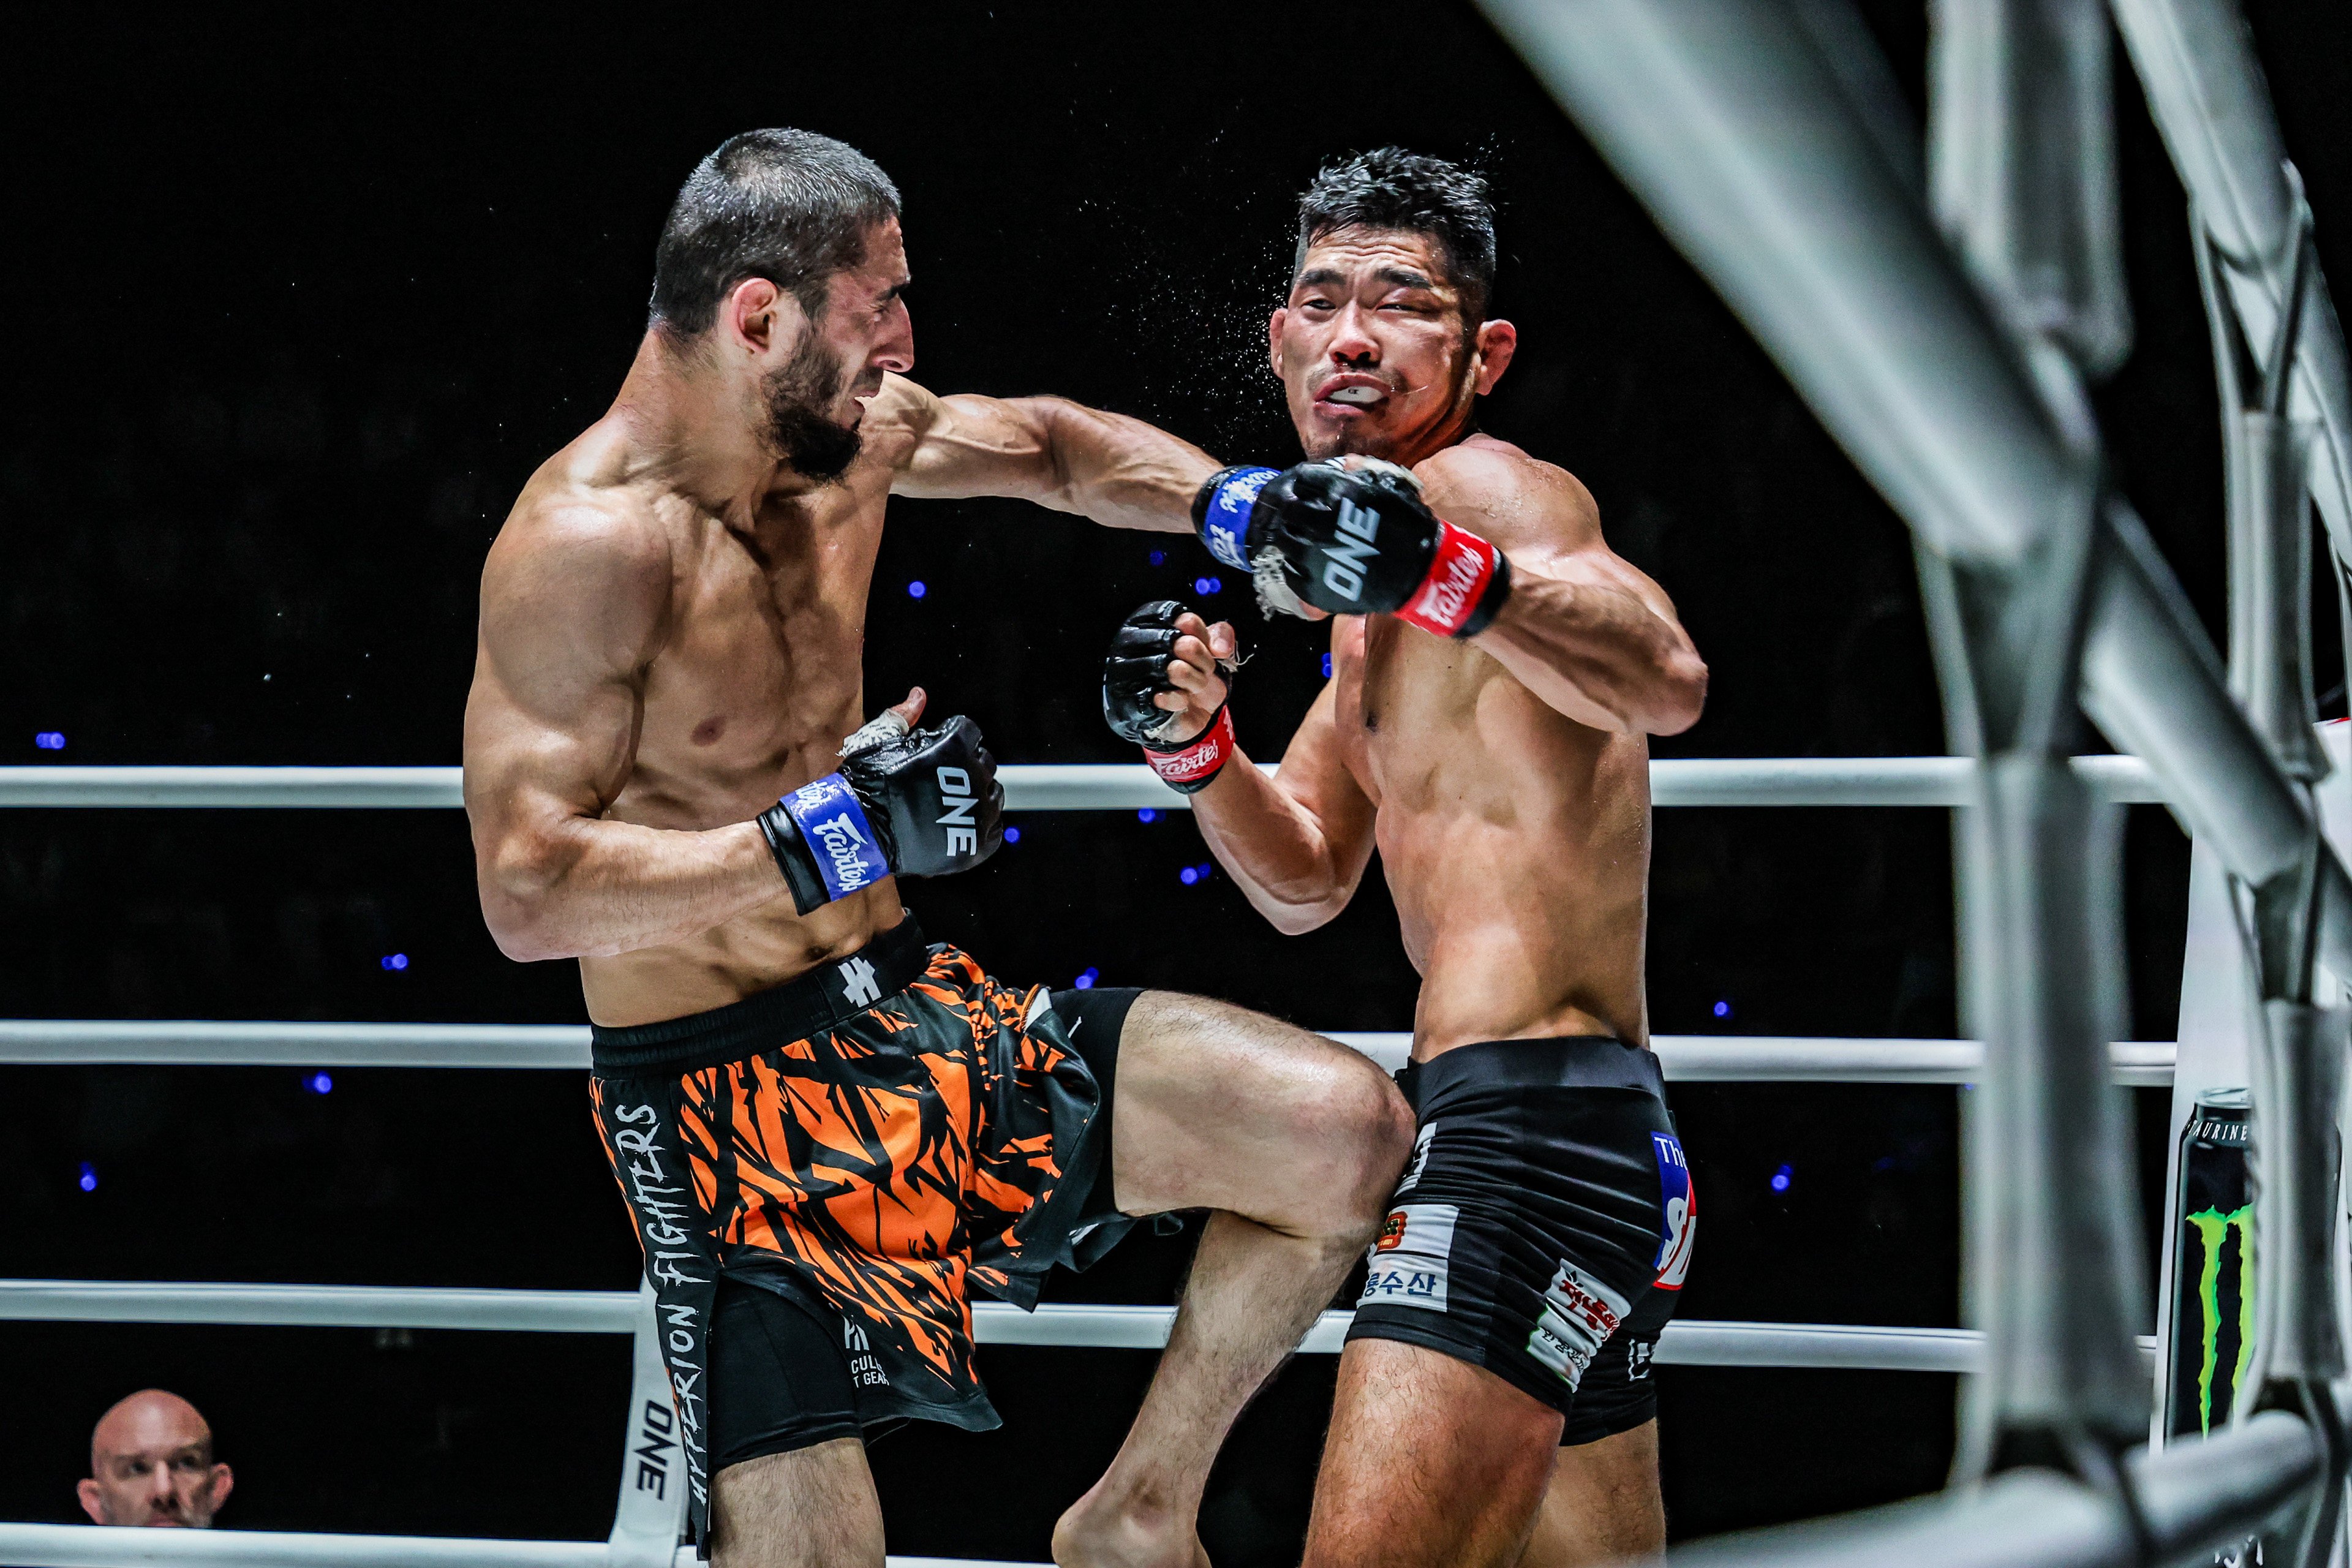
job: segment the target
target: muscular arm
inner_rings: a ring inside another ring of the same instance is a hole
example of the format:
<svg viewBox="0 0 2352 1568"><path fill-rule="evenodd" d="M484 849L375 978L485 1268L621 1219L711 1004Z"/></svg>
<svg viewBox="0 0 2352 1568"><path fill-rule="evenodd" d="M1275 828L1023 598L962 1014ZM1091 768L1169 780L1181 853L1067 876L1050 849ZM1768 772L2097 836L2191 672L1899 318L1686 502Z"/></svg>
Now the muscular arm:
<svg viewBox="0 0 2352 1568"><path fill-rule="evenodd" d="M1659 585L1607 548L1591 495L1570 475L1517 453L1458 446L1423 462L1415 469L1432 510L1502 548L1510 560L1512 592L1496 620L1473 640L1557 712L1589 726L1615 732L1674 734L1696 723L1704 703L1707 670Z"/></svg>
<svg viewBox="0 0 2352 1568"><path fill-rule="evenodd" d="M749 822L706 831L668 830L601 819L630 773L642 710L642 675L662 632L671 585L667 547L654 531L583 506L513 520L493 547L484 576L478 660L464 723L464 789L476 849L478 890L487 921L502 952L520 961L618 953L688 937L774 898L790 896L756 825Z"/></svg>
<svg viewBox="0 0 2352 1568"><path fill-rule="evenodd" d="M1190 531L1192 500L1218 465L1200 449L1140 421L1092 409L1055 397L1001 399L974 395L937 396L895 375L887 379L884 395L917 435L892 484L892 493L935 500L992 496L1028 500L1051 510L1076 513L1109 526L1175 532Z"/></svg>
<svg viewBox="0 0 2352 1568"><path fill-rule="evenodd" d="M1325 924L1343 910L1361 879L1373 847L1374 806L1343 763L1336 724L1336 683L1327 683L1286 752L1277 774L1270 777L1237 751L1208 785L1192 797L1195 817L1215 857L1259 911L1285 934L1299 934ZM1209 650L1230 655L1234 640L1230 626L1203 626L1197 616L1186 616L1176 624L1190 634L1177 641L1170 675L1180 689L1161 695L1159 705L1187 715L1177 734L1198 733L1226 693Z"/></svg>

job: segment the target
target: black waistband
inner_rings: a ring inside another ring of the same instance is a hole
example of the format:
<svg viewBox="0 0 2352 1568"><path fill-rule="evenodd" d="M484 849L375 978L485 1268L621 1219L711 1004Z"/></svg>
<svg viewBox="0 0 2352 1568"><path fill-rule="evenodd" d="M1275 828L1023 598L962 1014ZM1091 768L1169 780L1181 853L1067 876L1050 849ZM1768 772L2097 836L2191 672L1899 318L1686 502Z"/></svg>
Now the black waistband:
<svg viewBox="0 0 2352 1568"><path fill-rule="evenodd" d="M688 1070L740 1060L761 1049L817 1035L858 1016L910 984L929 965L929 950L918 923L910 915L896 926L873 937L860 950L733 1004L684 1017L625 1027L592 1026L592 1068L599 1076L621 1077Z"/></svg>
<svg viewBox="0 0 2352 1568"><path fill-rule="evenodd" d="M1427 1061L1411 1063L1396 1075L1401 1090L1416 1109L1443 1093L1465 1087L1622 1089L1664 1098L1663 1074L1654 1052L1605 1036L1576 1036L1546 1038L1483 1042L1454 1047Z"/></svg>

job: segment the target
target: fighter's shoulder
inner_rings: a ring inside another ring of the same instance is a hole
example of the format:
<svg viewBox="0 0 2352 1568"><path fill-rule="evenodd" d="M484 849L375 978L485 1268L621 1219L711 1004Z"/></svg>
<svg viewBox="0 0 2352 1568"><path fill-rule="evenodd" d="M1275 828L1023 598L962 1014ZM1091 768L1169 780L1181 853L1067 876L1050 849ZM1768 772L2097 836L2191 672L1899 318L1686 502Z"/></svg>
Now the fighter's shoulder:
<svg viewBox="0 0 2352 1568"><path fill-rule="evenodd" d="M518 579L564 583L578 592L666 590L674 574L676 540L656 500L641 485L622 480L574 444L544 463L526 485L494 542L485 569L485 589Z"/></svg>
<svg viewBox="0 0 2352 1568"><path fill-rule="evenodd" d="M1478 434L1425 458L1412 469L1432 509L1483 534L1506 533L1503 543L1531 542L1539 537L1569 548L1600 538L1598 509L1589 490L1567 469L1535 458L1511 443Z"/></svg>

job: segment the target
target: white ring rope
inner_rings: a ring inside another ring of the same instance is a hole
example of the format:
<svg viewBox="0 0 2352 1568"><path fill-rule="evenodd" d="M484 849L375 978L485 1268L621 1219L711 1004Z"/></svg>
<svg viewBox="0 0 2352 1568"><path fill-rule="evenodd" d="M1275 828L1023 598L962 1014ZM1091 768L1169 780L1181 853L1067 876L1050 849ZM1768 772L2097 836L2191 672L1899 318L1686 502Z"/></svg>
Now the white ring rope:
<svg viewBox="0 0 2352 1568"><path fill-rule="evenodd" d="M0 1321L95 1321L627 1334L636 1331L642 1304L638 1292L47 1280L0 1280ZM1656 1355L1661 1364L1959 1373L1973 1370L1981 1355L1982 1334L1968 1330L1677 1319L1667 1325ZM1070 1348L1155 1350L1165 1348L1176 1311L1172 1306L1041 1304L1033 1312L984 1300L973 1303L974 1339L981 1344ZM1352 1313L1326 1311L1299 1347L1301 1354L1338 1354Z"/></svg>
<svg viewBox="0 0 2352 1568"><path fill-rule="evenodd" d="M539 1068L584 1070L591 1065L586 1026L479 1025L0 1019L0 1064L265 1065L306 1067ZM1731 1036L1657 1036L1652 1039L1667 1079L1678 1082L1794 1081L1936 1085L1974 1083L1982 1070L1982 1046L1959 1040ZM2171 1082L2175 1048L2171 1042L2120 1042L2111 1047L2117 1082L2132 1087L2164 1087ZM1341 1032L1331 1035L1393 1072L1408 1059L1410 1034Z"/></svg>
<svg viewBox="0 0 2352 1568"><path fill-rule="evenodd" d="M607 1542L471 1540L433 1537L373 1536L289 1531L151 1530L70 1525L0 1523L0 1558L21 1568L121 1568L148 1564L215 1564L226 1568L608 1568L614 1559ZM1043 1564L892 1555L887 1568L1049 1568ZM679 1547L667 1559L671 1568L706 1568L690 1547Z"/></svg>
<svg viewBox="0 0 2352 1568"><path fill-rule="evenodd" d="M0 766L0 807L445 808L461 805L461 770L456 767ZM1957 806L1968 804L1974 763L1964 756L1881 758L1665 759L1651 763L1653 805L1659 806ZM1189 809L1189 803L1140 764L1008 764L999 768L1010 810ZM2074 765L2104 799L2125 804L2162 804L2154 778L2137 757L2110 755L2075 758Z"/></svg>
<svg viewBox="0 0 2352 1568"><path fill-rule="evenodd" d="M604 1333L638 1335L637 1360L646 1362L642 1292L0 1279L0 1319ZM0 1019L0 1064L102 1063L585 1069L589 1032L582 1026ZM611 1541L532 1542L240 1531L152 1531L0 1522L0 1560L31 1568L109 1568L130 1563L232 1563L256 1568L643 1568L673 1561L674 1521L640 1513L625 1489ZM0 807L446 808L462 805L459 768L0 767ZM1969 758L1667 760L1652 763L1653 803L1661 806L1956 806L1967 804L1973 783ZM1963 1373L1979 1363L1983 1336L1962 1330L1684 1320L1668 1325L1655 1352L1659 1364ZM1982 1047L1970 1041L1669 1036L1654 1038L1666 1077L1676 1081L1784 1081L1961 1084L1982 1070ZM1152 1350L1165 1347L1174 1307L1047 1304L1028 1314L992 1301L973 1303L974 1338L982 1344ZM1011 810L1184 809L1190 805L1141 765L1010 765L1000 770ZM2075 762L2103 797L2126 804L2159 801L2147 769L2136 758L2111 755ZM2175 1050L2170 1043L2120 1043L2113 1048L2118 1081L2145 1087L2169 1084ZM1409 1034L1352 1033L1333 1036L1392 1069L1408 1058ZM1327 1311L1299 1346L1303 1353L1337 1353L1352 1314ZM964 1560L891 1558L891 1568L1014 1568ZM658 1365L640 1366L638 1381L660 1388Z"/></svg>

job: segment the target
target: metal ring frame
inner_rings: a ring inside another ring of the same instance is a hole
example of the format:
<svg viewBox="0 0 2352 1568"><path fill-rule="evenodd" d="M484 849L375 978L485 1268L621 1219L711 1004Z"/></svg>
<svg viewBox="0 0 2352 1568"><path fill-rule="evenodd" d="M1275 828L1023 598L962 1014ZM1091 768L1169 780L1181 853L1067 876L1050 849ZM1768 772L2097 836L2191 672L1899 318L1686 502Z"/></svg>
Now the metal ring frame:
<svg viewBox="0 0 2352 1568"><path fill-rule="evenodd" d="M2192 202L2201 265L2223 362L2232 493L2231 680L2103 466L2084 387L2128 347L2116 237L2106 13L2096 0L1945 0L1934 7L1932 153L1925 166L1885 70L1845 0L1479 0L1484 10L1778 360L1828 426L1914 527L1954 739L1981 760L1658 763L1658 805L1962 805L1962 946L1984 1058L1961 1042L1917 1042L1921 1071L1863 1042L1775 1041L1748 1072L1704 1055L1723 1042L1662 1042L1672 1077L1839 1077L1856 1066L1923 1082L1984 1069L1977 1173L1971 1184L1971 1310L1990 1332L1679 1323L1660 1355L1688 1363L1973 1368L1959 1489L1917 1504L1697 1546L1694 1563L2137 1565L2196 1561L2291 1517L2294 1560L2314 1568L2339 1549L2346 1447L2335 1389L2347 1372L2329 1270L2339 1248L2332 1144L2346 1017L2315 994L2315 966L2352 977L2352 877L2318 831L2298 520L2308 495L2326 518L2339 583L2352 583L2352 409L2343 336L2309 247L2307 217L2234 0L2112 0L2113 14ZM2149 1453L2128 1443L2146 1406L2145 1366L2126 1327L2140 1276L2119 1194L2129 1190L2095 994L2112 974L2115 883L2098 851L2114 801L2144 798L2147 780L2233 878L2263 999L2256 1105L2265 1244L2263 1410L2214 1437ZM639 1299L614 1294L15 1282L0 1288L5 1316L635 1330L641 1398L663 1391ZM614 1535L606 1542L502 1542L0 1525L0 1554L37 1566L130 1563L668 1564L677 1516L646 1505L642 1447L627 1457ZM288 1048L441 1065L576 1065L577 1037L562 1031L26 1023L0 1037L0 1059L282 1060ZM454 805L456 770L0 769L0 805ZM1025 1318L981 1309L983 1342L1153 1345L1165 1341L1166 1310L1072 1308ZM1137 768L1010 769L1017 809L1180 805ZM2146 765L2069 755L2075 701ZM1332 1313L1306 1348L1336 1347Z"/></svg>

